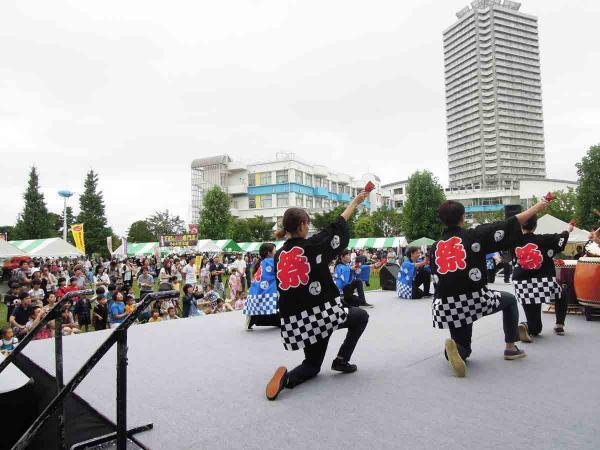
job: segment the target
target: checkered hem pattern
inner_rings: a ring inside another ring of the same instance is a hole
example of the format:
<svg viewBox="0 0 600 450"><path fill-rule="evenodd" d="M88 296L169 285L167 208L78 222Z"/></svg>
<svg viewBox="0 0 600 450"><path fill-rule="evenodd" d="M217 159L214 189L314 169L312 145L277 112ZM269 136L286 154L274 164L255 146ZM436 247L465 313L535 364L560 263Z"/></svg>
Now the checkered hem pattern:
<svg viewBox="0 0 600 450"><path fill-rule="evenodd" d="M316 306L293 316L281 317L281 332L284 348L287 350L298 350L310 345L314 344L318 341L326 338L346 321L348 310L342 306L339 297L332 302L326 302L325 304Z"/></svg>
<svg viewBox="0 0 600 450"><path fill-rule="evenodd" d="M432 308L433 326L436 328L458 328L469 325L480 318L493 313L499 306L499 301L500 293L484 288L479 291L448 297L444 299L438 298L433 299Z"/></svg>
<svg viewBox="0 0 600 450"><path fill-rule="evenodd" d="M552 303L561 296L562 290L555 277L544 277L540 278L532 278L528 280L513 280L513 283L516 297L521 304L535 304Z"/></svg>
<svg viewBox="0 0 600 450"><path fill-rule="evenodd" d="M398 297L404 299L412 299L412 294L413 289L411 285L404 284L398 281L396 285Z"/></svg>
<svg viewBox="0 0 600 450"><path fill-rule="evenodd" d="M246 315L271 315L277 313L277 308L278 292L268 293L253 295L248 295L243 312Z"/></svg>

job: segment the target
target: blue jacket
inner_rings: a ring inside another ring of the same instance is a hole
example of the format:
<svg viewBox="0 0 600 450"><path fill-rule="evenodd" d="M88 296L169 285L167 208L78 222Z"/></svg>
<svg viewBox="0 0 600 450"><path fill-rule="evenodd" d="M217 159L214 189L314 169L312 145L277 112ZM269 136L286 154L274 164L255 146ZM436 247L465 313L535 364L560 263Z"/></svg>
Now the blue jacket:
<svg viewBox="0 0 600 450"><path fill-rule="evenodd" d="M244 310L244 314L249 315L269 315L277 313L277 300L279 296L277 291L275 266L273 258L265 258L261 263L259 268L252 278L252 282L250 286Z"/></svg>

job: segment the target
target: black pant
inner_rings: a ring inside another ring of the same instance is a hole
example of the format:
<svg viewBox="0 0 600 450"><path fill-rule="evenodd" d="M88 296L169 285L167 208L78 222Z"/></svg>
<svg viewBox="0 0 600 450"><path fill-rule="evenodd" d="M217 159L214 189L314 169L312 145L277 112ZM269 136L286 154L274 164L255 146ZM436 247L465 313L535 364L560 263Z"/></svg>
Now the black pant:
<svg viewBox="0 0 600 450"><path fill-rule="evenodd" d="M543 326L541 317L542 311L542 304L524 304L523 307L526 317L528 330L531 335L537 335L542 332ZM564 325L568 307L566 296L563 293L555 302L556 325Z"/></svg>
<svg viewBox="0 0 600 450"><path fill-rule="evenodd" d="M509 262L505 262L503 261L497 265L495 270L496 274L500 269L503 269L504 282L506 283L510 282L510 276L512 271L512 267L510 263Z"/></svg>
<svg viewBox="0 0 600 450"><path fill-rule="evenodd" d="M269 315L252 315L250 321L250 326L280 326L281 324L280 318L278 314L273 314Z"/></svg>
<svg viewBox="0 0 600 450"><path fill-rule="evenodd" d="M319 372L325 356L329 340L329 336L312 345L304 347L305 360L301 364L288 373L288 378L287 387L292 388L316 376ZM349 361L361 335L364 331L367 325L369 317L368 313L360 308L350 307L348 315L346 320L340 328L347 328L348 330L346 337L338 353L338 357L342 358L346 361Z"/></svg>
<svg viewBox="0 0 600 450"><path fill-rule="evenodd" d="M490 314L502 311L503 315L503 326L506 343L513 343L519 341L518 326L519 312L515 296L506 292L498 292L501 294L498 308L494 309ZM450 328L450 333L452 338L456 343L460 354L463 359L468 358L472 351L471 347L472 337L472 332L473 324L457 328Z"/></svg>
<svg viewBox="0 0 600 450"><path fill-rule="evenodd" d="M344 302L349 306L362 306L366 305L366 301L365 297L363 284L361 280L354 280L343 288L343 292ZM356 291L358 295L354 295L354 291Z"/></svg>
<svg viewBox="0 0 600 450"><path fill-rule="evenodd" d="M425 295L430 295L431 275L429 271L422 268L420 268L417 273L413 282L413 298L421 298ZM416 290L420 291L419 286L423 285L423 289L420 296L414 296Z"/></svg>

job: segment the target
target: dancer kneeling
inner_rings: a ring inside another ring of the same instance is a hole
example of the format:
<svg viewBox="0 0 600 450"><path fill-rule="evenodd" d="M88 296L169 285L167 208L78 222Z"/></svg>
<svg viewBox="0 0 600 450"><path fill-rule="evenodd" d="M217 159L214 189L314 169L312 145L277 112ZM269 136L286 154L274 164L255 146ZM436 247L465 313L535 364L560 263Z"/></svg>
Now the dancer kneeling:
<svg viewBox="0 0 600 450"><path fill-rule="evenodd" d="M301 364L288 373L286 367L279 367L266 387L266 395L269 400L275 400L282 389L295 387L318 374L325 356L330 336L337 328L348 328L347 335L332 365L332 370L348 373L356 371L357 367L349 362L356 345L368 322L368 313L357 307L344 308L340 300L338 287L334 284L328 265L347 247L349 240L349 233L347 221L358 205L366 199L368 194L364 191L355 198L338 219L324 230L308 239L309 217L305 210L298 208L291 208L286 211L283 218L283 230L277 233L280 238L288 234L289 238L275 256L276 276L279 298L278 306L281 319L281 334L284 346L288 350L304 350L305 359Z"/></svg>
<svg viewBox="0 0 600 450"><path fill-rule="evenodd" d="M426 296L430 296L429 291L429 273L425 271L428 264L428 259L420 260L421 253L418 247L409 247L406 251L406 257L398 273L396 287L398 297L405 299L420 299ZM427 292L425 292L418 287L423 284Z"/></svg>
<svg viewBox="0 0 600 450"><path fill-rule="evenodd" d="M340 292L343 302L345 306L357 306L372 307L374 306L366 302L362 280L357 277L361 270L360 268L352 268L350 265L350 251L346 249L340 255L337 259L334 276L334 281ZM353 294L356 290L357 294Z"/></svg>
<svg viewBox="0 0 600 450"><path fill-rule="evenodd" d="M436 289L432 306L433 326L439 328L449 328L451 339L446 339L445 352L454 373L461 378L466 375L465 360L471 355L471 346L473 322L485 316L502 311L506 347L504 353L504 359L511 360L522 358L527 355L514 344L519 340L518 322L519 314L516 299L511 293L490 291L486 285L486 254L509 249L513 240L521 236L520 224L524 223L547 206L548 202L544 199L530 209L506 220L466 230L462 228L465 220L465 210L463 204L452 201L446 201L439 207L438 214L445 227L441 240L435 243L431 250L431 267Z"/></svg>
<svg viewBox="0 0 600 450"><path fill-rule="evenodd" d="M541 333L542 329L541 309L543 303L555 303L556 325L554 329L555 333L560 335L564 334L564 323L568 307L567 300L562 294L562 290L556 279L556 272L553 260L554 255L563 251L574 225L569 225L568 230L558 234L550 234L540 235L534 234L537 224L537 216L533 216L521 226L523 234L515 243L511 251L514 265L513 280L516 296L524 309L527 321L521 324L519 328L521 342L533 342L532 337Z"/></svg>
<svg viewBox="0 0 600 450"><path fill-rule="evenodd" d="M277 291L275 280L275 267L273 258L275 251L275 245L272 243L263 243L259 249L259 259L254 268L254 274L243 312L246 316L246 329L250 331L254 325L261 326L280 326L280 321L277 312L277 300L279 295Z"/></svg>

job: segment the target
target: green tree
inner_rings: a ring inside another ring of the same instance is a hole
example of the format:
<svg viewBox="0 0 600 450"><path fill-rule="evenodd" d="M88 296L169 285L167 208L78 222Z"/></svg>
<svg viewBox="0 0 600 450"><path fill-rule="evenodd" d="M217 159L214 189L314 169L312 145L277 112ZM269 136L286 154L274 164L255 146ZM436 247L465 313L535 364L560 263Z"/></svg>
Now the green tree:
<svg viewBox="0 0 600 450"><path fill-rule="evenodd" d="M232 222L230 238L237 242L250 242L254 241L247 219L239 219Z"/></svg>
<svg viewBox="0 0 600 450"><path fill-rule="evenodd" d="M178 215L174 216L170 214L169 209L162 211L157 211L145 220L150 231L154 237L153 237L152 241L158 241L161 235L166 235L181 234L185 232L185 223Z"/></svg>
<svg viewBox="0 0 600 450"><path fill-rule="evenodd" d="M200 213L199 228L199 236L203 239L211 239L216 240L229 238L230 234L233 218L230 212L230 200L229 195L216 186L207 191L204 197L203 202L204 206Z"/></svg>
<svg viewBox="0 0 600 450"><path fill-rule="evenodd" d="M373 219L367 214L363 214L358 216L354 225L354 237L359 238L375 237L374 229Z"/></svg>
<svg viewBox="0 0 600 450"><path fill-rule="evenodd" d="M472 213L472 220L478 224L484 224L491 223L503 220L504 214L502 210L498 211L478 212Z"/></svg>
<svg viewBox="0 0 600 450"><path fill-rule="evenodd" d="M579 180L579 184L577 190L577 208L576 206L578 225L581 228L591 230L598 225L599 218L594 211L600 209L600 145L591 146L587 153L580 162L576 164Z"/></svg>
<svg viewBox="0 0 600 450"><path fill-rule="evenodd" d="M31 168L27 188L23 196L25 202L23 211L19 216L14 229L14 239L37 239L53 237L57 236L53 219L49 214L48 210L45 203L44 196L40 191L39 177L35 166Z"/></svg>
<svg viewBox="0 0 600 450"><path fill-rule="evenodd" d="M77 218L77 223L84 223L84 240L87 254L95 254L108 255L108 250L106 243L106 238L113 235L112 229L107 226L107 220L105 216L105 208L102 191L98 191L98 174L91 170L86 176L84 183L84 189L79 199L80 207L80 212Z"/></svg>
<svg viewBox="0 0 600 450"><path fill-rule="evenodd" d="M127 237L128 241L134 243L138 243L155 242L156 240L154 235L151 231L146 220L139 220L132 223L127 232Z"/></svg>
<svg viewBox="0 0 600 450"><path fill-rule="evenodd" d="M275 224L273 221L268 221L262 216L255 216L257 217L249 218L246 220L250 233L250 237L252 241L267 241L273 239L273 228Z"/></svg>
<svg viewBox="0 0 600 450"><path fill-rule="evenodd" d="M67 225L67 241L74 245L74 241L71 232L70 234L70 229L71 225L76 223L76 218L73 212L73 208L68 205L66 209ZM60 236L62 236L63 220L63 216L62 214L58 216L57 230Z"/></svg>
<svg viewBox="0 0 600 450"><path fill-rule="evenodd" d="M416 171L409 179L406 189L407 195L407 199L404 205L402 217L402 230L405 232L406 238L409 242L420 237L438 238L442 231L443 227L437 216L437 210L440 205L445 199L445 195L442 188L437 179L430 171Z"/></svg>
<svg viewBox="0 0 600 450"><path fill-rule="evenodd" d="M387 237L398 236L401 234L402 226L402 215L395 210L390 208L385 207L373 212L371 218L373 225L373 232L375 237Z"/></svg>
<svg viewBox="0 0 600 450"><path fill-rule="evenodd" d="M321 213L315 213L311 219L312 225L318 230L322 230L337 219L345 209L347 207L345 205L341 205L336 207L329 211ZM350 233L350 237L354 237L354 227L357 216L355 211L348 221L348 225Z"/></svg>
<svg viewBox="0 0 600 450"><path fill-rule="evenodd" d="M561 190L552 192L555 198L550 202L548 206L539 217L549 214L567 223L577 216L577 191L572 188L567 188L567 191ZM538 202L538 198L534 197L533 202L534 204Z"/></svg>

